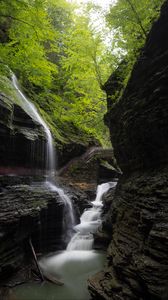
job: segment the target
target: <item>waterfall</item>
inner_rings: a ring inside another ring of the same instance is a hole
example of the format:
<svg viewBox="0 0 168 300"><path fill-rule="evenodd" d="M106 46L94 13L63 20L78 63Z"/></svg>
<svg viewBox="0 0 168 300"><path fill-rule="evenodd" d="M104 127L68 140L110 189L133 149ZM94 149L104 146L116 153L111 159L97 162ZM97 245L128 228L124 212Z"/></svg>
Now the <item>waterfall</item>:
<svg viewBox="0 0 168 300"><path fill-rule="evenodd" d="M97 230L101 223L102 204L102 197L110 188L114 188L115 187L117 183L115 182L111 182L107 183L103 183L97 187L96 197L95 201L92 202L92 208L86 209L82 215L81 214L80 223L74 227L76 234L73 236L68 245L67 248L68 251L77 250L90 250L92 249L94 240L93 235Z"/></svg>
<svg viewBox="0 0 168 300"><path fill-rule="evenodd" d="M31 284L21 285L16 288L16 298L24 300L31 299L51 300L55 299L64 300L90 300L90 295L87 287L88 283L88 278L101 271L105 262L105 252L91 249L93 242L93 237L91 232L96 231L93 223L97 221L97 225L101 223L100 218L102 206L102 195L110 188L115 188L117 182L113 182L107 183L98 186L96 199L92 202L93 206L92 208L85 210L81 217L81 223L75 227L77 232L72 238L66 250L55 252L40 259L39 264L44 274L46 274L64 283L63 286L52 285L46 282L44 285Z"/></svg>
<svg viewBox="0 0 168 300"><path fill-rule="evenodd" d="M36 121L40 124L41 124L43 128L46 135L47 142L46 149L46 154L47 152L46 159L46 169L48 170L49 176L50 179L54 177L55 171L55 153L53 145L53 141L51 133L49 128L42 118L39 114L34 104L29 101L22 92L19 87L19 84L17 79L15 75L13 73L12 75L12 81L15 88L20 96L21 102L21 104L24 110Z"/></svg>
<svg viewBox="0 0 168 300"><path fill-rule="evenodd" d="M67 217L64 219L65 227L64 225L65 236L65 240L68 241L69 241L72 235L74 224L75 226L75 221L74 212L71 200L70 199L64 192L63 189L57 187L53 182L47 181L45 183L47 188L48 188L53 191L57 192L62 200L64 201L66 213L67 213Z"/></svg>
<svg viewBox="0 0 168 300"><path fill-rule="evenodd" d="M45 183L46 187L49 189L58 193L60 197L63 201L65 205L66 212L68 216L67 220L65 220L67 235L68 240L71 236L72 230L75 223L74 216L74 214L72 204L70 198L64 193L63 189L57 187L54 183L55 167L56 169L55 158L55 153L54 149L52 136L49 128L38 112L36 108L33 103L30 102L25 96L20 89L18 81L15 75L12 72L12 81L15 88L20 96L21 105L24 110L36 121L42 126L46 136L47 141L46 146L46 173L48 169L48 178Z"/></svg>
<svg viewBox="0 0 168 300"><path fill-rule="evenodd" d="M66 238L71 239L66 250L60 251L53 255L43 257L39 262L41 269L48 274L59 279L64 282L64 287L53 286L51 289L51 284L40 285L40 287L35 285L31 286L20 286L17 291L18 296L20 291L22 300L30 299L34 299L36 294L38 299L46 299L50 300L54 299L69 300L89 300L90 296L87 287L87 279L93 274L98 272L102 269L105 259L104 253L99 251L93 250L93 233L97 231L98 226L101 224L102 202L102 195L111 188L115 188L116 182L105 183L98 186L95 201L92 202L92 207L84 211L80 219L80 224L74 226L75 224L72 204L71 201L61 188L57 187L54 183L55 163L55 156L51 132L33 104L27 100L27 99L21 91L18 84L16 77L12 74L12 81L21 99L23 109L44 128L47 140L47 159L46 167L49 173L48 179L44 183L47 188L53 191L56 191L64 202L67 210L67 215L64 221L67 224L65 229L67 233ZM72 238L71 238L73 226L76 232Z"/></svg>
<svg viewBox="0 0 168 300"><path fill-rule="evenodd" d="M93 250L93 233L96 232L98 227L101 223L102 201L102 196L111 188L115 188L117 182L111 182L102 184L97 187L97 194L95 199L92 203L92 208L86 209L83 213L80 219L81 223L74 227L76 231L74 235L71 239L68 245L66 250L58 252L49 256L42 258L39 263L44 273L50 274L60 280L64 283L64 287L59 287L49 298L48 293L45 299L78 300L89 300L90 296L87 287L87 281L90 276L102 270L105 259L105 254L101 251ZM44 289L42 293L45 293Z"/></svg>

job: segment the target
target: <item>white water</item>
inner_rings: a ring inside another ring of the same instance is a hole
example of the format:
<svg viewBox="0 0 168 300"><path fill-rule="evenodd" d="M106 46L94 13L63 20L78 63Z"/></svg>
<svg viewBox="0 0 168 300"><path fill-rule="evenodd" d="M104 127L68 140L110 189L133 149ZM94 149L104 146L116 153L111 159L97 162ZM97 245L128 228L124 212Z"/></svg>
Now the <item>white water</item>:
<svg viewBox="0 0 168 300"><path fill-rule="evenodd" d="M74 212L71 200L70 199L64 192L63 189L57 187L56 185L49 181L46 181L45 183L48 188L53 191L57 192L62 200L63 200L65 204L65 208L67 213L67 217L65 221L65 226L64 230L66 230L66 239L70 239L72 235L72 231L75 224Z"/></svg>
<svg viewBox="0 0 168 300"><path fill-rule="evenodd" d="M34 104L29 101L22 92L19 87L19 84L17 79L15 75L13 73L12 75L12 81L15 88L18 92L21 97L22 102L22 106L25 111L36 121L40 124L41 124L43 128L46 135L47 141L47 145L46 149L47 154L46 159L46 167L48 170L49 174L49 178L51 178L54 176L55 172L55 153L53 145L53 141L51 133L49 128L42 118L39 114Z"/></svg>
<svg viewBox="0 0 168 300"><path fill-rule="evenodd" d="M74 214L72 204L70 198L64 193L63 189L57 187L54 183L55 167L56 169L55 160L55 154L56 156L54 149L52 136L49 128L38 112L36 108L25 96L20 89L18 81L15 75L13 73L12 75L12 81L15 88L19 94L21 99L21 103L24 110L36 121L42 126L46 135L47 142L46 149L46 170L47 168L49 174L48 179L49 180L45 182L46 187L53 191L57 192L63 201L65 205L66 211L66 215L67 219L64 222L66 226L65 226L64 230L66 230L67 234L66 238L68 238L68 241L71 236L72 230L75 223L74 218Z"/></svg>
<svg viewBox="0 0 168 300"><path fill-rule="evenodd" d="M105 255L97 251L74 251L65 251L59 254L52 256L44 258L40 261L40 265L43 271L48 273L55 277L63 280L64 286L58 286L54 284L46 282L40 285L36 284L27 284L19 286L14 290L14 297L11 299L24 300L89 300L90 297L87 286L87 279L94 274L100 271L103 267L105 260Z"/></svg>
<svg viewBox="0 0 168 300"><path fill-rule="evenodd" d="M89 300L90 296L87 287L87 281L90 276L100 271L103 267L105 260L105 255L99 251L92 250L93 240L93 236L90 232L96 231L101 222L100 218L102 206L102 197L104 193L108 191L109 188L115 188L116 182L109 183L98 186L96 199L93 203L92 201L93 207L86 210L81 217L81 223L75 226L77 233L72 238L68 245L67 250L61 251L53 255L42 258L39 263L44 273L50 274L60 280L65 284L62 286L57 286L52 284L46 283L39 287L37 284L29 284L16 288L14 296L19 300Z"/></svg>
<svg viewBox="0 0 168 300"><path fill-rule="evenodd" d="M98 186L96 199L93 203L92 201L93 207L86 210L81 217L81 223L74 227L77 233L71 238L66 250L52 256L43 258L40 262L40 265L43 271L49 273L57 278L60 278L64 283L64 287L59 287L47 283L42 286L32 285L24 285L15 290L16 294L18 300L84 300L88 300L90 297L87 288L87 279L94 273L99 271L103 267L104 257L102 253L92 250L93 242L93 234L101 223L102 196L111 187L115 187L116 181ZM41 117L33 104L29 102L22 92L20 91L16 77L13 74L12 80L15 87L23 100L23 107L32 117L34 119L42 125L46 134L47 140L48 166L49 172L49 181L44 182L50 190L56 191L61 197L68 209L69 213L68 221L70 229L74 224L74 218L72 205L70 200L63 190L55 186L51 180L55 170L55 163L52 137L49 128Z"/></svg>
<svg viewBox="0 0 168 300"><path fill-rule="evenodd" d="M95 201L92 202L93 207L86 210L85 210L80 219L80 224L74 227L76 234L73 236L68 245L67 248L68 251L75 250L91 250L93 245L94 240L93 235L101 224L101 215L103 203L102 202L102 196L111 188L116 186L116 182L110 182L108 183L104 183L98 186L97 189L96 197Z"/></svg>
<svg viewBox="0 0 168 300"><path fill-rule="evenodd" d="M85 210L80 219L81 223L74 227L76 233L71 239L68 245L66 250L56 254L50 257L45 257L40 261L40 265L43 271L51 274L64 282L64 288L62 288L64 296L59 294L55 295L59 295L58 299L63 300L85 300L89 299L89 295L87 289L87 280L89 276L99 270L103 267L104 259L104 254L100 252L93 250L93 233L97 231L98 228L101 223L102 201L102 197L110 188L114 188L116 186L116 182L108 182L110 183L105 183L98 186L97 191L96 199L92 203L93 207Z"/></svg>

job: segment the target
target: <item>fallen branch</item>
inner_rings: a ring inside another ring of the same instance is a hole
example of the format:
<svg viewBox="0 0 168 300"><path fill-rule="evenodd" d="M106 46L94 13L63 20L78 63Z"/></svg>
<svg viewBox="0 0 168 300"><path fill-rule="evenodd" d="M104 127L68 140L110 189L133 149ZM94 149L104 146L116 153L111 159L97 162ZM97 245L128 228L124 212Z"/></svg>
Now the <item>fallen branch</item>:
<svg viewBox="0 0 168 300"><path fill-rule="evenodd" d="M32 244L31 238L29 238L29 243L31 248L35 263L37 267L38 271L40 275L41 280L44 281L44 277L40 268L37 258L34 248Z"/></svg>
<svg viewBox="0 0 168 300"><path fill-rule="evenodd" d="M44 273L43 272L44 276L47 280L60 286L64 285L65 284L61 281L57 279L53 276L52 275L45 272Z"/></svg>
<svg viewBox="0 0 168 300"><path fill-rule="evenodd" d="M61 286L65 284L61 281L57 279L53 276L43 271L43 274L42 271L39 265L35 251L32 243L31 238L29 238L29 243L31 248L35 263L37 267L38 271L40 275L40 279L43 281L45 281L45 279L51 282Z"/></svg>

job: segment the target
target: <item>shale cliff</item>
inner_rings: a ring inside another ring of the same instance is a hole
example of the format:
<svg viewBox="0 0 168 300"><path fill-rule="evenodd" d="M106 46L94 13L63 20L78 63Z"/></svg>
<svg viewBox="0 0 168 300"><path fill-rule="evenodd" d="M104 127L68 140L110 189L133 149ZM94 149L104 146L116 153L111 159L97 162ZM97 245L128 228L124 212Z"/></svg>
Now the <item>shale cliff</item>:
<svg viewBox="0 0 168 300"><path fill-rule="evenodd" d="M45 153L45 135L43 130L40 124L35 120L22 108L21 101L16 91L12 85L11 81L6 77L1 76L0 79L0 141L1 139L0 148L0 174L10 173L15 174L21 173L23 174L34 173L38 170L45 168L44 157ZM41 153L35 154L40 149Z"/></svg>
<svg viewBox="0 0 168 300"><path fill-rule="evenodd" d="M44 185L40 185L30 186L30 182L28 182L28 178L20 178L22 185L16 183L19 183L19 178L14 178L12 186L12 180L2 176L0 179L0 253L0 279L1 285L14 273L24 266L27 259L32 257L29 241L30 236L37 252L43 253L60 249L63 245L62 235L63 233L63 216L65 212L65 206L62 200L56 192L52 192L47 190ZM10 181L10 186L5 185L5 181L8 185Z"/></svg>
<svg viewBox="0 0 168 300"><path fill-rule="evenodd" d="M97 274L89 280L89 289L93 299L119 300L158 299L168 299L168 201L168 189L167 185L168 179L168 87L168 41L167 37L168 27L168 1L165 1L161 11L161 15L158 21L153 25L145 46L133 70L130 80L122 97L116 105L111 105L106 118L109 125L115 155L119 165L123 172L123 176L119 181L108 215L107 221L103 224L111 238L107 253L107 263L103 271ZM108 83L108 95L113 92Z"/></svg>
<svg viewBox="0 0 168 300"><path fill-rule="evenodd" d="M45 152L46 137L42 126L32 116L29 111L25 106L22 99L9 78L5 76L0 75L0 137L1 141L0 146L0 174L41 174L46 167L45 162L46 153ZM87 149L93 146L100 146L100 143L91 135L76 128L73 124L61 123L58 120L58 124L53 125L50 119L47 118L47 113L37 103L37 98L35 102L41 115L52 130L52 132L54 143L57 149L57 169L61 168L72 159L85 153Z"/></svg>

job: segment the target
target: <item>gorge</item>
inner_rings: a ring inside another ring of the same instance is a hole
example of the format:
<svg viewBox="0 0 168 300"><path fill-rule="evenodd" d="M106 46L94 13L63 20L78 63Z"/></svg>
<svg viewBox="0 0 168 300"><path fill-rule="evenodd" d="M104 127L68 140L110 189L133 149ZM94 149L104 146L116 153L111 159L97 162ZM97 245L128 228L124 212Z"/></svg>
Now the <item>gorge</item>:
<svg viewBox="0 0 168 300"><path fill-rule="evenodd" d="M0 64L0 242L0 299L5 300L161 300L168 300L168 207L167 203L168 191L167 155L168 121L167 103L168 91L168 42L167 38L168 26L168 1L128 1L118 0L109 13L107 20L118 9L124 19L117 34L122 40L122 26L128 30L120 45L127 48L121 49L119 60L110 60L115 66L110 77L101 87L107 93L107 112L105 112L103 95L92 93L98 87L90 80L93 76L92 67L96 65L98 71L96 75L100 80L98 64L101 60L95 58L92 52L93 64L88 60L88 55L92 48L95 55L97 48L87 43L90 35L84 34L86 47L81 49L90 67L89 72L83 60L73 52L77 42L82 46L80 35L85 26L73 27L73 35L66 36L68 45L59 35L58 46L67 45L61 49L62 53L47 52L51 45L49 40L40 40L41 45L45 43L45 51L51 62L57 62L58 74L53 70L52 85L43 84L47 78L37 77L39 69L33 69L36 61L29 62L33 71L30 76L29 66L22 72L22 59L19 42L15 41L17 34L6 34L12 18L6 23L2 20L3 38L1 42L10 47L14 68L21 84L13 74L10 80L10 72L2 73ZM47 281L41 283L37 269L33 261L30 240L37 255L40 268L44 275L49 274L64 284L59 286ZM100 126L103 136L107 134L101 123L103 118L100 112L96 115L97 101L100 105L105 123L109 128L112 147L107 144L104 150L97 135ZM55 11L45 7L38 20L43 17L44 27L50 29L51 23L46 23L45 12ZM40 63L42 67L39 71L50 74L49 65L45 65L39 50ZM59 29L62 35L66 27L62 20L62 12L59 6L57 17L64 26ZM40 0L32 2L29 8L36 4L36 14L43 8ZM149 20L146 16L153 10L158 12L150 18L151 29L145 27ZM92 124L92 135L80 118L81 111L87 124ZM139 14L139 19L143 32L137 30L135 12ZM128 46L127 42L131 36L132 31L137 45ZM71 57L75 60L75 65L62 64ZM41 39L42 33L35 28L36 39ZM122 13L133 6L134 14ZM81 71L79 86L76 82L78 77L77 69ZM158 3L163 4L159 18L157 19L159 8ZM88 90L93 96L94 102L89 102ZM135 28L129 31L130 18ZM30 4L28 0L22 1L23 7ZM147 39L142 49L142 35ZM17 54L20 60L21 68L17 67ZM9 11L17 23L18 16ZM14 13L20 4L12 6ZM23 42L30 36L26 31ZM2 47L0 51L5 62L5 57ZM69 12L63 16L69 26L67 19ZM23 23L31 32L30 24ZM32 59L36 59L36 47ZM115 30L117 20L113 18ZM141 46L137 52L137 46L139 42ZM17 47L13 57L12 50ZM19 14L22 18L22 6ZM5 6L0 7L3 11L6 4L3 0ZM62 54L63 60L59 60ZM61 82L59 87L57 80ZM48 37L51 32L47 31Z"/></svg>
<svg viewBox="0 0 168 300"><path fill-rule="evenodd" d="M63 189L56 186L55 180L55 154L52 137L49 129L35 107L25 96L21 91L15 75L12 75L12 82L20 97L20 106L32 120L40 125L45 134L46 142L39 143L40 148L42 144L42 149L37 148L37 152L33 152L33 158L37 160L36 156L42 155L46 161L43 165L44 167L44 176L39 177L37 182L33 180L37 177L30 178L26 177L20 177L16 174L6 176L7 185L10 179L15 182L13 187L3 186L1 194L1 198L3 202L1 223L6 226L6 231L1 236L4 247L1 258L1 277L5 279L9 277L9 272L15 272L20 269L21 265L25 264L25 258L29 254L25 252L24 247L28 248L28 239L31 237L35 246L36 251L48 252L52 250L62 250L68 242L67 249L47 258L43 258L40 263L43 274L47 273L57 277L61 274L62 276L61 280L65 282L65 288L61 288L61 291L54 289L54 294L63 297L62 299L70 299L74 300L75 296L79 300L79 293L82 300L89 299L89 295L86 287L86 280L88 276L101 268L104 260L104 254L92 249L93 241L92 233L96 232L96 228L101 224L100 217L102 204L101 199L103 194L116 185L116 182L103 184L98 187L96 200L90 204L94 207L85 211L81 217L81 224L75 226L75 213L69 196L65 194ZM33 299L31 288L28 288L28 294L26 294L27 286L21 287L11 292L13 296L22 299ZM16 229L12 230L11 237L13 241L13 235L17 235L20 241L16 240L16 248L14 252L13 244L9 245L5 242L9 237L10 229L12 225L11 221L16 223ZM75 274L72 271L68 276L65 270L76 268L75 264L79 264L78 272L80 291L76 294ZM33 292L37 293L37 298L40 297L45 299L46 295L42 295L45 291L38 292L38 286L34 285ZM50 260L55 262L55 271L50 266ZM52 290L49 285L49 291L46 284L47 294L52 295ZM4 295L2 290L1 297L8 299L9 295ZM10 207L11 204L18 213L14 213ZM24 180L27 180L26 186L22 184ZM74 228L77 233L72 237ZM16 217L13 221L13 213ZM5 180L3 175L1 181ZM16 181L20 179L22 183ZM46 149L43 148L46 143ZM6 221L9 217L9 223ZM14 199L14 203L10 202ZM23 231L21 235L20 229Z"/></svg>

